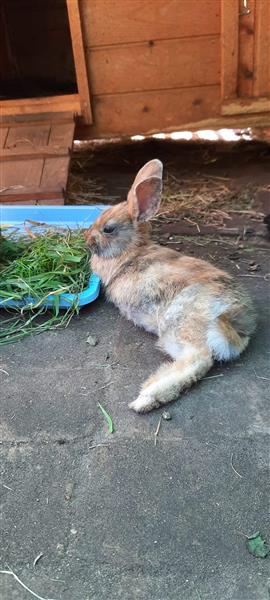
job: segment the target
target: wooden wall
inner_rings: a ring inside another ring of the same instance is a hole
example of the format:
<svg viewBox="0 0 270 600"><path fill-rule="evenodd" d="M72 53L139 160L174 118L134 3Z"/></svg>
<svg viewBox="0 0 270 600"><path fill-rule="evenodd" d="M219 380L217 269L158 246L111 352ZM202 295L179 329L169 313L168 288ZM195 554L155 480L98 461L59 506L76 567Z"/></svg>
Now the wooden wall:
<svg viewBox="0 0 270 600"><path fill-rule="evenodd" d="M91 134L103 135L134 134L180 126L183 122L198 122L208 118L218 116L220 112L220 54L221 40L220 26L221 20L219 0L80 0L80 4L84 41L86 52L95 127L91 129Z"/></svg>

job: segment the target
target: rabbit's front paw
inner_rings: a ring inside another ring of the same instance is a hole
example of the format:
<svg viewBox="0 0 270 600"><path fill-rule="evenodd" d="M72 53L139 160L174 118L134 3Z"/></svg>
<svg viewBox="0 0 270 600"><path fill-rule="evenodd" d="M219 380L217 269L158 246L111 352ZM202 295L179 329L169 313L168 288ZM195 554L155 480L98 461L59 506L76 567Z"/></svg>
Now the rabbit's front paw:
<svg viewBox="0 0 270 600"><path fill-rule="evenodd" d="M153 409L158 407L159 405L158 401L154 398L154 396L150 394L145 391L143 391L138 397L137 399L133 401L129 404L129 408L133 410L138 413L145 413L150 411Z"/></svg>

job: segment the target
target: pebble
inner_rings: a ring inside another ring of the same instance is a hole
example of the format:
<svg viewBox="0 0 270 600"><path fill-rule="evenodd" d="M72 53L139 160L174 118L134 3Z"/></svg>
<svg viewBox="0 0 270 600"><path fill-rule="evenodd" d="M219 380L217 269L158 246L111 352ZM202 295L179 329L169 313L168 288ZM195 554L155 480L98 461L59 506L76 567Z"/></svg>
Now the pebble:
<svg viewBox="0 0 270 600"><path fill-rule="evenodd" d="M95 346L98 344L98 340L97 336L93 335L89 335L86 340L86 344L87 342L89 345L94 347Z"/></svg>
<svg viewBox="0 0 270 600"><path fill-rule="evenodd" d="M172 419L171 415L168 411L164 411L162 414L163 419L167 420L171 420Z"/></svg>

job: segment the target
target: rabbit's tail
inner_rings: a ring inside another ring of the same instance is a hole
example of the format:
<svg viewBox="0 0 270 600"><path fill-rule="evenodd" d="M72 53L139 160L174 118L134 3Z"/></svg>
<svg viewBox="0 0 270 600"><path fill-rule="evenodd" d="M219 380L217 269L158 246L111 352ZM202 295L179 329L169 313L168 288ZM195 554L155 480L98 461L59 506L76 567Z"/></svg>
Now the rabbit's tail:
<svg viewBox="0 0 270 600"><path fill-rule="evenodd" d="M203 349L196 348L196 351L192 352L181 359L180 358L174 362L162 365L155 374L146 381L138 398L129 405L130 408L141 413L146 412L177 399L182 391L192 385L206 374L213 365L212 353L205 348Z"/></svg>

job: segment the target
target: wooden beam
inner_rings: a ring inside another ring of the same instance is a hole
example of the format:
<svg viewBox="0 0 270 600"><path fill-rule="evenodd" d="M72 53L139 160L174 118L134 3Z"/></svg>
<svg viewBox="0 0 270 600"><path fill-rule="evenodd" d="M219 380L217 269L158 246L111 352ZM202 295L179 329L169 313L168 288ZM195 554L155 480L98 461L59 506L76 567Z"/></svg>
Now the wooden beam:
<svg viewBox="0 0 270 600"><path fill-rule="evenodd" d="M56 190L52 192L29 191L26 187L24 192L19 194L0 194L0 203L17 204L22 204L33 205L46 204L50 205L59 204L64 204L64 195L62 190Z"/></svg>
<svg viewBox="0 0 270 600"><path fill-rule="evenodd" d="M68 111L74 113L81 114L80 98L78 94L71 94L69 95L53 96L38 98L31 98L11 100L4 100L0 101L0 111L1 117L16 115L25 115L45 113L51 113L55 112L59 113Z"/></svg>
<svg viewBox="0 0 270 600"><path fill-rule="evenodd" d="M49 145L51 146L45 145L47 146L30 146L28 147L24 146L16 148L10 148L0 149L0 161L27 159L25 158L34 158L32 159L41 158L50 158L67 156L69 150L66 146L64 147Z"/></svg>
<svg viewBox="0 0 270 600"><path fill-rule="evenodd" d="M254 42L256 34L255 31L255 0L248 0L248 8L249 12L247 15L243 9L243 2L239 0L239 39L238 70L238 97L253 97L254 69Z"/></svg>
<svg viewBox="0 0 270 600"><path fill-rule="evenodd" d="M270 113L270 97L265 98L240 98L233 101L226 102L222 104L221 111L221 115L227 116L239 114L247 114L245 115L256 113Z"/></svg>
<svg viewBox="0 0 270 600"><path fill-rule="evenodd" d="M77 84L79 94L81 109L81 113L84 119L85 124L89 124L93 123L90 99L88 76L85 55L82 32L80 13L79 0L66 0L68 13L74 59L75 65Z"/></svg>
<svg viewBox="0 0 270 600"><path fill-rule="evenodd" d="M255 43L254 52L254 73L253 96L264 96L270 94L270 36L269 32L270 22L270 4L269 0L257 0L255 8L255 32L254 45Z"/></svg>
<svg viewBox="0 0 270 600"><path fill-rule="evenodd" d="M222 100L237 97L238 75L238 59L239 17L239 4L238 0L221 0L221 96Z"/></svg>

